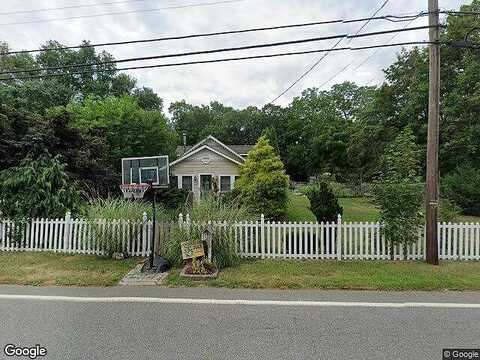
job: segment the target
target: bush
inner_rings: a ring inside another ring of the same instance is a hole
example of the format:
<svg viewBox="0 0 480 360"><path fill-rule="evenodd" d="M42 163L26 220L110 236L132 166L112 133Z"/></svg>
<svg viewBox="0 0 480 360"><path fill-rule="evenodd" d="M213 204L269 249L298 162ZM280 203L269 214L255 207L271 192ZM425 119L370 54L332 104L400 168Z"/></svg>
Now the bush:
<svg viewBox="0 0 480 360"><path fill-rule="evenodd" d="M458 219L461 209L448 199L442 198L441 200L440 198L439 215L439 220L443 222L454 222Z"/></svg>
<svg viewBox="0 0 480 360"><path fill-rule="evenodd" d="M442 194L447 198L459 206L464 214L478 216L480 215L480 169L477 169L469 167L458 167L455 172L444 177L442 183Z"/></svg>
<svg viewBox="0 0 480 360"><path fill-rule="evenodd" d="M310 186L307 191L307 196L310 202L310 209L315 216L318 222L333 222L337 221L338 215L343 215L343 209L340 205L337 197L334 193L330 185L326 182L322 181L322 182Z"/></svg>
<svg viewBox="0 0 480 360"><path fill-rule="evenodd" d="M172 188L161 190L157 191L157 202L164 208L168 210L176 210L181 208L185 206L186 204L189 193L190 192L184 189ZM147 199L151 199L152 195L151 193L148 193Z"/></svg>
<svg viewBox="0 0 480 360"><path fill-rule="evenodd" d="M23 160L18 167L9 168L0 172L0 211L3 217L12 219L49 217L53 218L58 217L63 217L67 211L75 211L80 201L80 193L78 190L78 184L70 179L65 170L65 164L61 163L59 156L53 157L47 154L35 159L28 157Z"/></svg>
<svg viewBox="0 0 480 360"><path fill-rule="evenodd" d="M125 246L127 245L122 236L118 236L118 228L111 226L102 226L104 221L109 222L123 220L142 220L144 211L150 221L152 214L152 207L149 202L140 200L128 200L121 198L95 198L90 200L88 204L81 209L81 214L90 224L95 236L91 237L92 245L102 248L108 257L117 252L125 253ZM169 214L161 205L157 207L157 221L164 221L171 218ZM134 226L130 226L129 231L130 237L130 241L140 236L138 227ZM125 224L122 226L129 226Z"/></svg>
<svg viewBox="0 0 480 360"><path fill-rule="evenodd" d="M405 247L418 239L418 232L423 220L420 208L423 196L423 185L418 181L419 153L413 133L409 128L405 128L387 148L381 160L382 166L382 175L373 188L374 202L380 209L380 215L381 231L390 245L390 255L393 260L395 245L400 244ZM407 256L406 250L403 255Z"/></svg>
<svg viewBox="0 0 480 360"><path fill-rule="evenodd" d="M166 250L165 258L173 265L179 265L183 263L181 252L181 242L201 242L201 235L208 221L226 223L225 227L213 226L212 249L212 262L220 269L234 265L238 260L231 224L236 222L253 218L248 209L239 202L234 200L228 202L220 198L216 198L212 196L207 196L193 207L185 208L183 212L190 214L191 224L190 228L175 228L172 235L167 241L165 246Z"/></svg>
<svg viewBox="0 0 480 360"><path fill-rule="evenodd" d="M263 213L267 218L278 219L284 216L287 208L288 198L289 179L285 172L284 165L265 136L261 136L254 148L249 152L247 158L240 171L240 176L235 185L236 188L240 194L242 201L256 213Z"/></svg>

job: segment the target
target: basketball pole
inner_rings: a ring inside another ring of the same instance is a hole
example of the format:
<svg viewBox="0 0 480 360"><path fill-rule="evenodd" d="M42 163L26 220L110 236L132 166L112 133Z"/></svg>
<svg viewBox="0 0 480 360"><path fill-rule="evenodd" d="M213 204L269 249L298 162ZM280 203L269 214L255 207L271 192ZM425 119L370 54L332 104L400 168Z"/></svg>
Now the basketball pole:
<svg viewBox="0 0 480 360"><path fill-rule="evenodd" d="M152 226L153 226L152 230L151 245L151 251L149 257L149 263L151 271L153 269L154 259L155 247L156 227L156 189L155 189L150 185L152 189L153 193L152 202Z"/></svg>

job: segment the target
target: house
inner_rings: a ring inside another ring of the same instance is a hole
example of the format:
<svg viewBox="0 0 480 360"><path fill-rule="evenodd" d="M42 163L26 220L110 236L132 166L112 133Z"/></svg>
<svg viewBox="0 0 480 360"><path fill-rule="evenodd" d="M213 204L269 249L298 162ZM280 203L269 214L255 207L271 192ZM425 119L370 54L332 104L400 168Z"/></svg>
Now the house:
<svg viewBox="0 0 480 360"><path fill-rule="evenodd" d="M184 145L177 147L177 159L170 164L170 179L172 185L182 189L186 189L192 192L194 200L199 200L202 194L213 192L227 192L233 189L235 181L239 177L240 167L245 161L246 155L254 145L228 145L224 144L211 135L193 146L186 146L186 141L184 136Z"/></svg>

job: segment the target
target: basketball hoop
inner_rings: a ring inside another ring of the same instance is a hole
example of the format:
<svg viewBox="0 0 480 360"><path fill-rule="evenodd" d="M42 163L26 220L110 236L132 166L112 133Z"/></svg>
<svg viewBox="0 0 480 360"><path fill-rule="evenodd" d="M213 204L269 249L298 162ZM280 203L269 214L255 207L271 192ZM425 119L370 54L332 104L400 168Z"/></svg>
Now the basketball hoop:
<svg viewBox="0 0 480 360"><path fill-rule="evenodd" d="M121 184L120 188L124 196L124 198L129 199L141 199L143 198L146 191L150 188L150 184Z"/></svg>

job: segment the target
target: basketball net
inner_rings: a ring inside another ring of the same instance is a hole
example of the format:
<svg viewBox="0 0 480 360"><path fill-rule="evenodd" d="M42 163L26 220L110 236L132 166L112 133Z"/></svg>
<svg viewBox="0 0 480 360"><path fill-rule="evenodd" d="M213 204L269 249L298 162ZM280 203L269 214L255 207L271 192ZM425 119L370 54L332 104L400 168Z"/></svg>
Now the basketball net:
<svg viewBox="0 0 480 360"><path fill-rule="evenodd" d="M146 191L150 188L150 184L121 184L120 188L124 196L124 198L129 199L141 199L143 198Z"/></svg>

